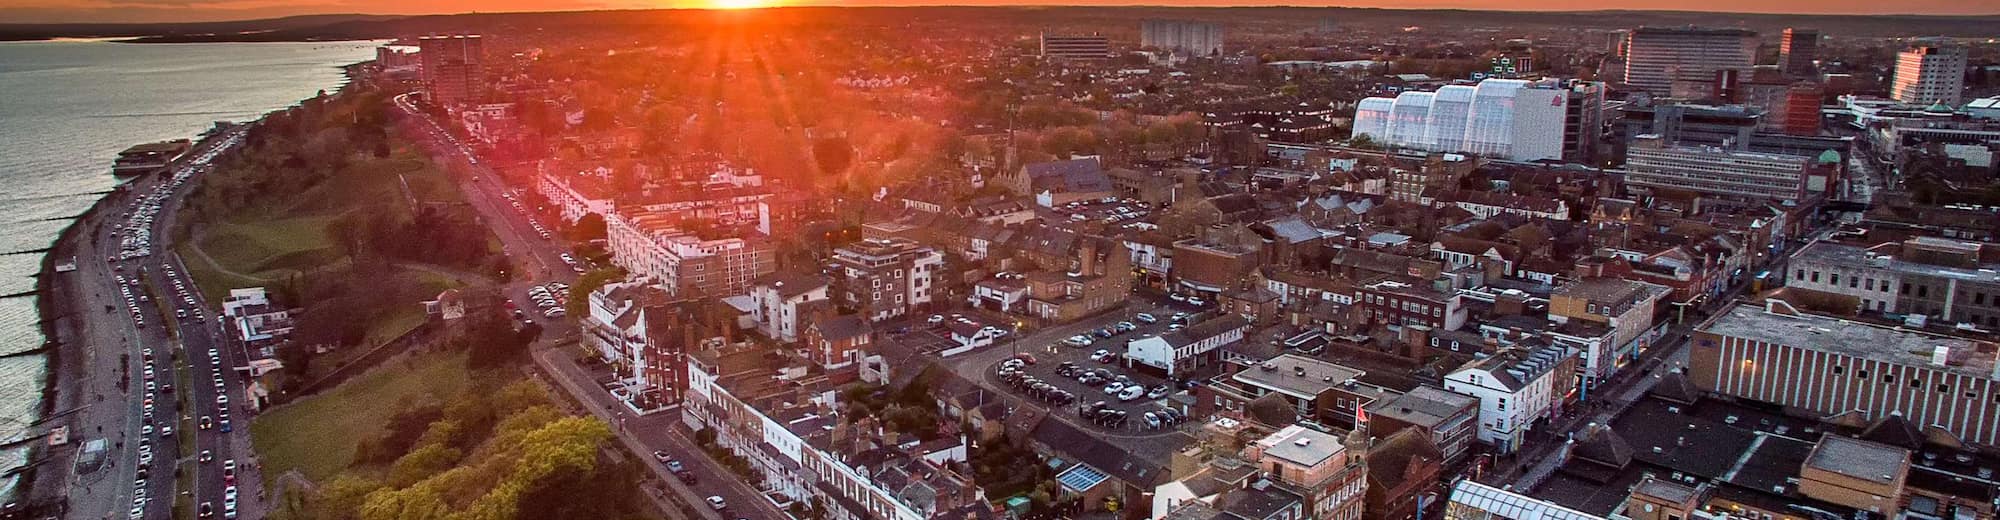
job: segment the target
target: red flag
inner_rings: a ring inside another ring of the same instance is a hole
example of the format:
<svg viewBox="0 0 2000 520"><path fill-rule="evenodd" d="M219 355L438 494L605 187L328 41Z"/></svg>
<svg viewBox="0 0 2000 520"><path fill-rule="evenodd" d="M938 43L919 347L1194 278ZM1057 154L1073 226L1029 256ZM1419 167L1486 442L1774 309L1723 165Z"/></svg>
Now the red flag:
<svg viewBox="0 0 2000 520"><path fill-rule="evenodd" d="M1365 408L1357 406L1355 420L1357 427L1368 423L1369 419L1368 415L1365 411Z"/></svg>

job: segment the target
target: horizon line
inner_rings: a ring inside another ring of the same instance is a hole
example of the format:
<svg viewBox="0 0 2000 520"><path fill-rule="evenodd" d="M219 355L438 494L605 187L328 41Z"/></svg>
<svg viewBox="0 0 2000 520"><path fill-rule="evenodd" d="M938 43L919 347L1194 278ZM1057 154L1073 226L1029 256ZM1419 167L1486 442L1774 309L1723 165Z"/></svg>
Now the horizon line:
<svg viewBox="0 0 2000 520"><path fill-rule="evenodd" d="M702 7L625 7L594 9L471 11L444 13L370 13L366 12L304 13L291 15L230 17L176 21L84 21L0 22L0 27L75 25L159 26L166 25L236 23L322 17L371 17L394 18L443 17L478 15L517 15L619 12L752 12L803 9L924 9L947 8L1019 9L1071 8L1076 9L1175 9L1198 10L1254 9L1317 9L1377 11L1557 14L1599 14L1622 13L1690 14L1789 17L1886 17L1909 18L1967 18L2000 17L2000 10L1984 13L1962 14L1878 13L1855 12L1803 13L1772 11L1715 11L1660 9L1598 9L1586 10L1486 9L1459 7L1391 7L1291 4L1232 5L1226 4L1185 5L1145 3L1102 4L1027 3L968 3L848 5L820 3L804 3L747 8L725 9ZM22 7L18 8L0 8L0 18L9 11L35 11L49 8Z"/></svg>

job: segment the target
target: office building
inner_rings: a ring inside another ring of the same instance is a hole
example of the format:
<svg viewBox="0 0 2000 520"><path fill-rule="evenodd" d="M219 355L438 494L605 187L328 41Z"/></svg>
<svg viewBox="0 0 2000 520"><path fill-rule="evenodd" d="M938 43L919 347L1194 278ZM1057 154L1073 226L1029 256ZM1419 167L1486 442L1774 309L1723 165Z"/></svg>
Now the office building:
<svg viewBox="0 0 2000 520"><path fill-rule="evenodd" d="M1710 147L1669 145L1656 136L1639 136L1627 152L1627 185L1633 187L1690 191L1701 194L1750 199L1766 199L1782 201L1801 201L1816 193L1824 193L1831 184L1831 174L1811 157L1736 151Z"/></svg>
<svg viewBox="0 0 2000 520"><path fill-rule="evenodd" d="M1864 424L1895 415L1911 424L1937 428L1968 443L1990 446L2000 442L2000 374L1995 374L1996 346L1992 343L1804 313L1775 298L1763 306L1734 305L1699 326L1691 338L1688 379L1702 390L1777 405L1824 417L1848 415Z"/></svg>
<svg viewBox="0 0 2000 520"><path fill-rule="evenodd" d="M1095 35L1081 36L1068 36L1043 33L1040 36L1040 51L1044 58L1054 60L1103 60L1110 56L1109 38Z"/></svg>
<svg viewBox="0 0 2000 520"><path fill-rule="evenodd" d="M1906 104L1921 105L1941 104L1955 108L1960 102L1964 84L1967 56L1966 48L1950 45L1919 45L1898 53L1891 93L1893 98Z"/></svg>
<svg viewBox="0 0 2000 520"><path fill-rule="evenodd" d="M1141 46L1199 56L1210 56L1222 53L1223 45L1223 32L1219 24L1202 22L1167 20L1147 20L1142 23Z"/></svg>
<svg viewBox="0 0 2000 520"><path fill-rule="evenodd" d="M1632 89L1659 95L1668 94L1675 78L1714 78L1717 71L1727 70L1746 71L1754 66L1758 47L1756 32L1742 29L1713 29L1691 27L1640 27L1629 34L1626 49L1625 81Z"/></svg>
<svg viewBox="0 0 2000 520"><path fill-rule="evenodd" d="M693 294L718 295L738 295L747 293L756 278L774 272L776 267L775 249L765 237L702 237L679 226L683 219L674 214L643 210L613 212L606 216L608 246L614 263L633 275L656 279L670 296L683 297Z"/></svg>
<svg viewBox="0 0 2000 520"><path fill-rule="evenodd" d="M450 108L477 101L483 95L486 82L483 65L483 38L479 35L421 36L418 41L418 59L424 91L431 102L443 107Z"/></svg>
<svg viewBox="0 0 2000 520"><path fill-rule="evenodd" d="M1594 94L1578 93L1579 88L1587 92L1596 87L1586 84L1572 86L1551 80L1533 82L1514 79L1486 79L1474 86L1448 85L1434 92L1406 91L1393 98L1374 97L1363 99L1357 106L1353 133L1389 146L1419 150L1476 154L1489 157L1526 161L1563 159L1571 141L1596 137L1583 135L1596 126L1580 113L1577 126L1567 125L1572 108L1583 111L1602 103L1570 103L1572 95L1593 95L1601 99L1601 89Z"/></svg>
<svg viewBox="0 0 2000 520"><path fill-rule="evenodd" d="M1853 298L1854 310L1887 314L1920 315L1947 325L1961 323L1989 330L2000 330L2000 262L1986 261L2000 246L1924 236L1899 243L1885 243L1867 247L1823 241L1813 243L1791 258L1788 287Z"/></svg>
<svg viewBox="0 0 2000 520"><path fill-rule="evenodd" d="M902 238L868 239L834 250L832 262L836 279L836 302L845 307L853 309L872 322L910 314L910 309L930 303L938 291L933 282L934 276L943 268L943 254L936 250Z"/></svg>
<svg viewBox="0 0 2000 520"><path fill-rule="evenodd" d="M1814 29L1786 28L1783 33L1780 49L1779 67L1785 74L1795 76L1814 76L1816 72L1817 47L1820 36L1818 31Z"/></svg>

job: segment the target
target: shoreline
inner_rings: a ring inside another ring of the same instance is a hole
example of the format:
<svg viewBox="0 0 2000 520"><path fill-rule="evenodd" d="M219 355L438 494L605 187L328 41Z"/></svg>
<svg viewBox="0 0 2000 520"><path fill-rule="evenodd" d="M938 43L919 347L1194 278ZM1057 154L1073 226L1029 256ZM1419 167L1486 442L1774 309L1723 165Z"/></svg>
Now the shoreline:
<svg viewBox="0 0 2000 520"><path fill-rule="evenodd" d="M131 187L150 177L140 177L120 183L106 192L62 229L43 255L36 276L37 322L44 337L41 347L45 367L39 403L30 432L45 427L53 414L86 405L85 389L95 377L109 377L113 374L94 374L86 370L81 348L90 348L87 336L88 299L80 296L77 276L88 271L91 259L77 257L79 246L96 234L116 205L131 200ZM73 424L62 425L71 428L68 443L54 448L39 440L24 447L26 468L17 474L10 499L29 511L52 506L66 509L69 468L80 443L96 435L86 435ZM175 161L175 166L151 175L164 175L186 164L182 161L212 147L226 132L217 132L198 139L188 153ZM272 115L314 98L308 95L289 106L269 111L239 125L249 132ZM370 61L335 66L343 71L344 80L330 90L337 92L353 82L359 67ZM73 258L77 268L67 273L56 272L56 266Z"/></svg>

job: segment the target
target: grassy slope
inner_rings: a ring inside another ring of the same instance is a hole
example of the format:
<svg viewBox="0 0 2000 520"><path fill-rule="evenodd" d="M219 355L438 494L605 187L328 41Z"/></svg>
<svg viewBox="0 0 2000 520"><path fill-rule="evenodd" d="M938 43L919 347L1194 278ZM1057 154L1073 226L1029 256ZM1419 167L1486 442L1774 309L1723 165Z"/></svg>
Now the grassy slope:
<svg viewBox="0 0 2000 520"><path fill-rule="evenodd" d="M469 378L462 353L429 353L402 356L319 395L300 400L264 413L251 424L252 439L264 465L263 475L269 480L295 468L313 481L323 483L352 463L356 448L362 438L377 434L402 404L456 395L463 390Z"/></svg>

